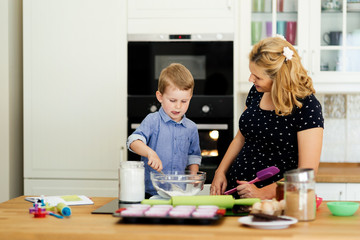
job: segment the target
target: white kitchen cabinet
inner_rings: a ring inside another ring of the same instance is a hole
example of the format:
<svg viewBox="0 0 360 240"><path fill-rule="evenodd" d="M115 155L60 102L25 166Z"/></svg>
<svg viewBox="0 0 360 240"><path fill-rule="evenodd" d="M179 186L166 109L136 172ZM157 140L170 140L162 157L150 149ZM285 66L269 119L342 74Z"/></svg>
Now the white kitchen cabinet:
<svg viewBox="0 0 360 240"><path fill-rule="evenodd" d="M323 7L325 1L317 0L310 6L311 26L309 29L310 51L311 65L309 69L311 71L312 77L318 90L332 93L336 92L357 93L360 91L360 67L359 63L360 59L360 11L353 11L348 5L347 0L340 0L340 10L328 10ZM328 37L324 36L326 33L339 31L339 42L334 41L330 43Z"/></svg>
<svg viewBox="0 0 360 240"><path fill-rule="evenodd" d="M346 192L346 200L351 201L360 201L360 183L347 183Z"/></svg>
<svg viewBox="0 0 360 240"><path fill-rule="evenodd" d="M316 183L315 191L318 197L324 198L322 199L325 201L342 201L346 200L346 183Z"/></svg>
<svg viewBox="0 0 360 240"><path fill-rule="evenodd" d="M76 180L70 179L61 179L63 180L55 179L45 179L47 180L39 179L26 179L24 186L26 190L26 195L38 196L41 195L84 195L94 197L114 197L118 196L119 188L118 186L119 184L118 180L84 180L80 179Z"/></svg>
<svg viewBox="0 0 360 240"><path fill-rule="evenodd" d="M118 179L117 171L120 161L126 160L127 116L127 48L127 26L126 1L118 0L23 0L24 84L24 194L67 194L66 189L71 193L82 194L86 188L87 195L98 196L105 192L109 195L114 192L114 182ZM109 182L109 190L104 190Z"/></svg>
<svg viewBox="0 0 360 240"><path fill-rule="evenodd" d="M146 0L128 0L128 34L134 34L138 33L143 34L154 33L183 34L206 33L233 33L234 29L234 0L184 0L180 1L172 0L154 0L150 1Z"/></svg>
<svg viewBox="0 0 360 240"><path fill-rule="evenodd" d="M249 73L248 66L248 55L252 46L252 23L259 22L261 29L261 39L267 37L267 22L272 23L271 35L278 33L285 35L280 30L281 22L296 22L297 27L295 44L293 44L297 50L305 67L308 71L314 82L315 89L320 93L332 93L336 92L351 93L360 91L360 65L358 64L360 56L360 11L354 11L347 6L347 0L341 0L341 9L337 11L333 10L330 11L322 9L325 0L283 0L284 6L282 10L278 10L278 0L265 0L265 7L263 11L257 11L252 8L253 0L240 1L239 10L239 16L236 21L235 28L239 30L235 39L235 43L239 50L239 58L235 62L240 70L238 76L240 80L238 83L237 90L243 93L247 93L250 85L248 82ZM328 45L324 40L324 34L333 31L340 31L341 36L339 45Z"/></svg>
<svg viewBox="0 0 360 240"><path fill-rule="evenodd" d="M324 200L335 201L341 200L344 201L360 201L360 183L316 183L316 193L320 198L321 196Z"/></svg>

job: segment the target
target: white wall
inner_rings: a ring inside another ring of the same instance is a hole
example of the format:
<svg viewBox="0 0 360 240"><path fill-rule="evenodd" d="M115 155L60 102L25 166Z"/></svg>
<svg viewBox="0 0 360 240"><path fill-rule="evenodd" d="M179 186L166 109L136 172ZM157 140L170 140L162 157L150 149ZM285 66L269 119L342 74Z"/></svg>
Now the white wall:
<svg viewBox="0 0 360 240"><path fill-rule="evenodd" d="M0 0L0 202L22 195L23 189L23 142L22 97L22 0Z"/></svg>

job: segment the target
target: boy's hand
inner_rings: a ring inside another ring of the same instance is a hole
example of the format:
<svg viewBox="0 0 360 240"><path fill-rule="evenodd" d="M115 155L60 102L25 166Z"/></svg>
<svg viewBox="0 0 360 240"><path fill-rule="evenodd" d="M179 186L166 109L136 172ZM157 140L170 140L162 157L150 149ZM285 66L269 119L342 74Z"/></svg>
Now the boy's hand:
<svg viewBox="0 0 360 240"><path fill-rule="evenodd" d="M154 169L155 170L159 172L162 171L163 168L162 163L160 159L156 153L157 152L151 151L148 154L147 159L148 157L148 165Z"/></svg>

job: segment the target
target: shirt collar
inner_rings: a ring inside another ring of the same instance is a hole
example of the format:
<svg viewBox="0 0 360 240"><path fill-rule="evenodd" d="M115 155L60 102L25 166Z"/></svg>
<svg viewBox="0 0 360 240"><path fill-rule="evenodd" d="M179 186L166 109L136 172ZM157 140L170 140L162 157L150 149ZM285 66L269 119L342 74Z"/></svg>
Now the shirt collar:
<svg viewBox="0 0 360 240"><path fill-rule="evenodd" d="M184 115L180 121L181 122L176 122L169 117L165 112L163 108L162 107L159 109L159 113L164 122L169 122L171 121L175 123L176 124L180 124L184 126L185 128L186 126L186 117L184 113Z"/></svg>

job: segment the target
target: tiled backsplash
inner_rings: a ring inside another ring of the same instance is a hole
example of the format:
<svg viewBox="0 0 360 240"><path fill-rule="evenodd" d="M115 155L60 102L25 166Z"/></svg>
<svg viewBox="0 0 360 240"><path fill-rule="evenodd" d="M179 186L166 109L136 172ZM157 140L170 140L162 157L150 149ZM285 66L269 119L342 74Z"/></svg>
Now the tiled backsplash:
<svg viewBox="0 0 360 240"><path fill-rule="evenodd" d="M323 146L321 162L360 162L360 103L359 105L360 98L360 94L326 94L322 95L316 95L322 105L325 119L325 124Z"/></svg>
<svg viewBox="0 0 360 240"><path fill-rule="evenodd" d="M317 99L319 100L322 106L325 120L324 129L323 147L321 157L321 162L360 162L360 94L316 94ZM240 107L243 107L246 98L246 94L241 94L239 97L239 101L241 102Z"/></svg>

